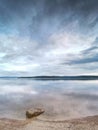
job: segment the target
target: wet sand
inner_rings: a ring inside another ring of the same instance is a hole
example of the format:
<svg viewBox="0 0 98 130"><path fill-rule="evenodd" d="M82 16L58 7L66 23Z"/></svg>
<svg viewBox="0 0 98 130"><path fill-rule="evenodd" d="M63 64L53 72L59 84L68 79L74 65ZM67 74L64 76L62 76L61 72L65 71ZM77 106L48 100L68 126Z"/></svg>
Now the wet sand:
<svg viewBox="0 0 98 130"><path fill-rule="evenodd" d="M98 130L98 116L89 116L91 117L79 118L81 119L76 119L61 121L51 121L53 120L49 121L41 120L38 118L23 120L6 119L2 118L4 119L0 119L0 130Z"/></svg>

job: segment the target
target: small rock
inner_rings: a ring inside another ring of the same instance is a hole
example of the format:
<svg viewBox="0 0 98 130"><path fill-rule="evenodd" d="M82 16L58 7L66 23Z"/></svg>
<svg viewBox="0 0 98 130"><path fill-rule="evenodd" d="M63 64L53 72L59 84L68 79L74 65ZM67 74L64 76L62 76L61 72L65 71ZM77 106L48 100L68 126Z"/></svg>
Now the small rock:
<svg viewBox="0 0 98 130"><path fill-rule="evenodd" d="M28 119L36 117L45 112L43 109L39 108L34 108L36 109L27 110L26 113L26 118Z"/></svg>

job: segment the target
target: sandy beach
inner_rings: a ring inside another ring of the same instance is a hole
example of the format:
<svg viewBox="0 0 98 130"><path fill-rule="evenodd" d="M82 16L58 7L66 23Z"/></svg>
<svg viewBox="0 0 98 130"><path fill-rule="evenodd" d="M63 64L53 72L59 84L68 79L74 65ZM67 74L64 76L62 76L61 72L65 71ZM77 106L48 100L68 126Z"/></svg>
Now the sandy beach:
<svg viewBox="0 0 98 130"><path fill-rule="evenodd" d="M89 116L91 117L79 118L81 119L76 119L61 121L48 121L42 120L38 118L29 119L25 120L20 120L8 119L4 118L0 119L0 130L98 130L98 116Z"/></svg>

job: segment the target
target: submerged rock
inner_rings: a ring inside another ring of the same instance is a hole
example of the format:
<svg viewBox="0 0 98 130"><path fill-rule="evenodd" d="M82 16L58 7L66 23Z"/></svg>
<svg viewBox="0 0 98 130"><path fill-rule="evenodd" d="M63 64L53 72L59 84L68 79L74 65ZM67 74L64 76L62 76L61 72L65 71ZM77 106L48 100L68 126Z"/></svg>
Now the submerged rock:
<svg viewBox="0 0 98 130"><path fill-rule="evenodd" d="M34 108L36 109L31 109L26 111L26 118L28 119L36 117L40 115L45 112L43 109L39 108Z"/></svg>

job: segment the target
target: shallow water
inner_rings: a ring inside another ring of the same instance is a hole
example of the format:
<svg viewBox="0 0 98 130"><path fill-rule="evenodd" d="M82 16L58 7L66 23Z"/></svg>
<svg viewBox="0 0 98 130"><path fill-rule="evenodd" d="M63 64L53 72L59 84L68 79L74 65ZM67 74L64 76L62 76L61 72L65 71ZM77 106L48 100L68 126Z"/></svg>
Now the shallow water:
<svg viewBox="0 0 98 130"><path fill-rule="evenodd" d="M94 115L98 114L98 82L97 80L91 81L90 80L86 81L49 81L40 80L24 79L0 79L0 117L13 118L21 119L25 118L25 111L30 108L41 107L45 108L45 113L41 116L39 118L47 120L61 120L75 118L87 116Z"/></svg>

